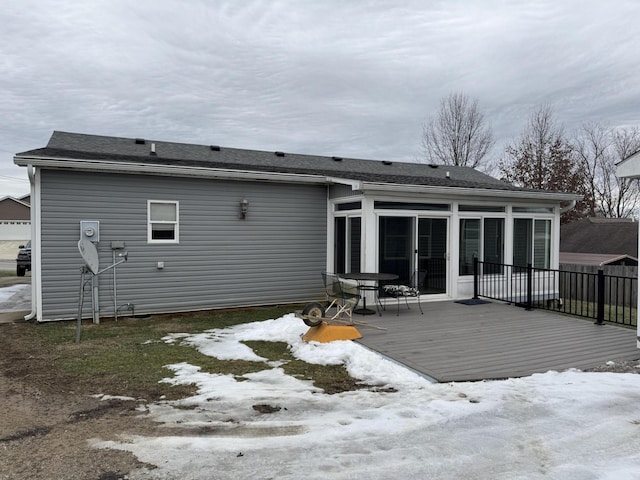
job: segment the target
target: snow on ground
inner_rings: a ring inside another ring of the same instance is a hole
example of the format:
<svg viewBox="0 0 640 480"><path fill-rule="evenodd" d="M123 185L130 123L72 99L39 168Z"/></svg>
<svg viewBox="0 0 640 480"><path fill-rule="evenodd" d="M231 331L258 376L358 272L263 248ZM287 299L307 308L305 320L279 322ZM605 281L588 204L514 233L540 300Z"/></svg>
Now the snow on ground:
<svg viewBox="0 0 640 480"><path fill-rule="evenodd" d="M18 284L7 287L0 288L0 312L21 311L31 309L31 284Z"/></svg>
<svg viewBox="0 0 640 480"><path fill-rule="evenodd" d="M176 376L164 380L173 384L196 383L199 388L195 396L175 402L164 402L148 405L151 417L165 426L166 435L158 437L126 437L117 442L94 440L93 446L131 451L141 460L159 468L131 473L129 479L387 479L391 478L440 479L640 479L640 375L570 371L539 374L524 378L483 382L436 384L354 342L342 341L323 344L302 342L300 336L308 328L292 314L273 320L245 324L195 335L175 334L164 339L168 342L183 342L220 359L242 359L264 363L265 370L239 378L202 372L195 365L181 364L169 366ZM353 376L383 388L327 395L308 382L286 375L278 362L269 363L240 342L248 340L286 341L296 357L311 363L344 364ZM272 413L261 413L252 408L260 403L281 409Z"/></svg>
<svg viewBox="0 0 640 480"><path fill-rule="evenodd" d="M28 290L29 285L23 284L13 285L8 287L0 288L0 302L5 302L11 299L15 295L23 291Z"/></svg>

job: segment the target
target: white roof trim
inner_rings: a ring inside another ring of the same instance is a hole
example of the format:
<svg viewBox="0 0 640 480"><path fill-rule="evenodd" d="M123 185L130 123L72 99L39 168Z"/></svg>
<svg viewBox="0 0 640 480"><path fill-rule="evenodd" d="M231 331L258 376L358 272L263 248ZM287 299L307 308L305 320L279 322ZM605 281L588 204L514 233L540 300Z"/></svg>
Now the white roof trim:
<svg viewBox="0 0 640 480"><path fill-rule="evenodd" d="M623 178L636 178L640 177L640 152L637 152L622 160L616 164L616 176Z"/></svg>
<svg viewBox="0 0 640 480"><path fill-rule="evenodd" d="M168 165L154 165L135 163L113 162L100 160L58 159L48 159L40 157L17 156L13 159L18 166L32 166L56 169L72 169L80 171L98 171L114 173L141 174L172 176L180 176L221 179L270 181L306 183L327 184L327 177L319 175L312 175L244 170L234 170L214 168L176 166Z"/></svg>
<svg viewBox="0 0 640 480"><path fill-rule="evenodd" d="M351 186L352 190L357 191L362 190L363 186L363 182L358 180L346 179L334 177L327 177L328 183L336 184L340 184L344 185Z"/></svg>
<svg viewBox="0 0 640 480"><path fill-rule="evenodd" d="M372 192L389 192L422 195L428 194L437 195L457 195L491 197L504 197L553 201L570 201L582 199L582 195L550 192L507 190L486 188L456 187L366 182L321 175L255 171L248 168L243 170L218 168L192 167L138 163L114 162L108 161L65 158L47 158L36 156L14 156L14 164L21 166L32 166L56 169L72 169L82 171L99 171L117 173L180 176L218 179L283 182L317 184L342 184L350 186L355 191Z"/></svg>
<svg viewBox="0 0 640 480"><path fill-rule="evenodd" d="M445 195L455 193L461 195L472 196L493 197L497 196L506 197L515 197L525 199L530 199L560 201L570 201L583 199L581 195L564 193L549 192L508 190L481 188L459 187L451 187L420 185L410 185L388 184L373 183L363 182L362 191L379 192L403 192L415 194L423 194Z"/></svg>

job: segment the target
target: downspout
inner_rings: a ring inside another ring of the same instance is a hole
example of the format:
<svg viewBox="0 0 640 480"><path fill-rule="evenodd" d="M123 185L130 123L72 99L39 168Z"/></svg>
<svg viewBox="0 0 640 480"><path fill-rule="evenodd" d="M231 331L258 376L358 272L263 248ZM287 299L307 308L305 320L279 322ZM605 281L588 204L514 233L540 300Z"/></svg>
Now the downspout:
<svg viewBox="0 0 640 480"><path fill-rule="evenodd" d="M37 213L39 206L39 199L35 194L35 168L31 165L27 165L27 171L30 184L30 200L31 198L30 212L32 252L32 259L31 257L32 266L31 273L32 271L31 285L32 289L31 296L31 312L23 318L26 321L30 321L37 317L37 300L36 296L39 291L39 272L38 263L34 269L34 254L39 247L39 242L36 244L36 219L40 218ZM38 259L39 256L35 255Z"/></svg>

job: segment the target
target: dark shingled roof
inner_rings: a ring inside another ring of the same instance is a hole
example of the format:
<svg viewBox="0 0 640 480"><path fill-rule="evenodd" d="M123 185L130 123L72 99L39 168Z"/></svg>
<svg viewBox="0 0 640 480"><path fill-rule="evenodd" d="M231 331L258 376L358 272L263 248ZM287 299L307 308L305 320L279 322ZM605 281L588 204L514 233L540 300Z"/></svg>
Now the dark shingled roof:
<svg viewBox="0 0 640 480"><path fill-rule="evenodd" d="M637 258L638 244L638 223L629 219L595 218L584 219L561 226L560 237L560 252L586 253L620 255L625 254Z"/></svg>
<svg viewBox="0 0 640 480"><path fill-rule="evenodd" d="M508 184L471 168L452 166L333 157L250 150L138 139L79 134L55 131L46 147L21 153L16 155L60 159L94 160L152 165L164 165L263 172L271 172L316 175L377 183L492 189L515 191L532 191ZM155 149L155 154L150 153L152 143Z"/></svg>

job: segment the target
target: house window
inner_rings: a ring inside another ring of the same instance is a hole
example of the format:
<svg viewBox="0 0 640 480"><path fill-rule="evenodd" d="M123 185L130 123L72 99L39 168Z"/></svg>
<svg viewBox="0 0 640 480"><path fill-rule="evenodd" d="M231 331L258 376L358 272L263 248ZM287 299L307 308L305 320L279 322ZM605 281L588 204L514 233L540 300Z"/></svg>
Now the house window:
<svg viewBox="0 0 640 480"><path fill-rule="evenodd" d="M514 206L513 208L513 212L516 213L553 213L554 209L551 207L518 207Z"/></svg>
<svg viewBox="0 0 640 480"><path fill-rule="evenodd" d="M473 274L473 258L479 255L480 249L480 219L461 219L460 223L459 274L462 275L469 275Z"/></svg>
<svg viewBox="0 0 640 480"><path fill-rule="evenodd" d="M504 206L498 206L476 205L464 205L460 204L458 208L459 211L464 212L500 212L504 213L506 209Z"/></svg>
<svg viewBox="0 0 640 480"><path fill-rule="evenodd" d="M361 209L361 204L360 200L355 202L343 203L336 204L334 208L335 210L336 211L340 211L357 210Z"/></svg>
<svg viewBox="0 0 640 480"><path fill-rule="evenodd" d="M485 267L485 273L501 273L504 260L504 218L485 218L481 219L460 219L460 226L459 275L473 275L473 259L476 255L480 260L493 264Z"/></svg>
<svg viewBox="0 0 640 480"><path fill-rule="evenodd" d="M514 266L525 267L530 263L535 268L550 268L551 236L551 220L541 219L526 219L516 218L514 222L513 261Z"/></svg>
<svg viewBox="0 0 640 480"><path fill-rule="evenodd" d="M359 273L361 260L361 217L335 217L335 252L334 271L337 273Z"/></svg>
<svg viewBox="0 0 640 480"><path fill-rule="evenodd" d="M379 201L374 201L374 209L401 210L417 210L440 211L451 211L451 205L447 204L421 203L405 202Z"/></svg>
<svg viewBox="0 0 640 480"><path fill-rule="evenodd" d="M179 206L178 202L172 201L162 201L148 200L148 243L178 243L179 235Z"/></svg>

